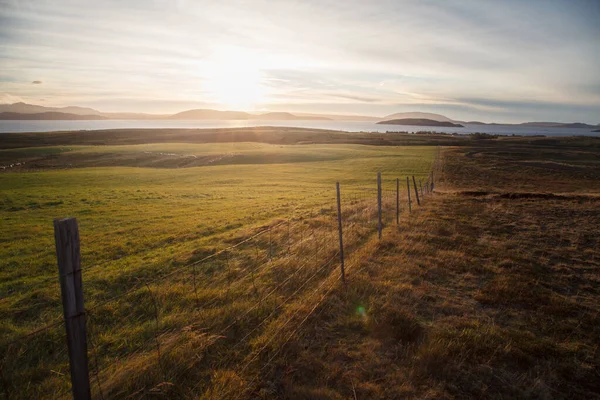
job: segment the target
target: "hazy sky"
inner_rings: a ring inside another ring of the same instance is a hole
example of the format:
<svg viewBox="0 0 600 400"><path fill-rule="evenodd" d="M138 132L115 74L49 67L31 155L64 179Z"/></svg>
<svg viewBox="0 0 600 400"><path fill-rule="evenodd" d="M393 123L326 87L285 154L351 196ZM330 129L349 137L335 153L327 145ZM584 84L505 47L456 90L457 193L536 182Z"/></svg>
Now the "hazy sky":
<svg viewBox="0 0 600 400"><path fill-rule="evenodd" d="M51 106L77 105L94 107L103 111L130 111L170 113L192 108L208 108L383 115L401 111L431 111L457 119L516 122L528 120L579 121L600 124L600 0L471 0L378 1L374 0L233 0L205 1L171 0L98 1L74 0L0 0L0 103L22 101Z"/></svg>

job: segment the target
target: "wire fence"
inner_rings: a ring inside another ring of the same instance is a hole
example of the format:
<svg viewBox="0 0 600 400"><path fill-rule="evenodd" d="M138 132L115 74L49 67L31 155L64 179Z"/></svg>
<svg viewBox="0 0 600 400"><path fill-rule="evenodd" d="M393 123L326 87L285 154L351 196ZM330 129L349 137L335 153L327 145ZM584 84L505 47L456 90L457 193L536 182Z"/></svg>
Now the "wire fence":
<svg viewBox="0 0 600 400"><path fill-rule="evenodd" d="M111 296L99 294L85 302L89 305L82 314L72 318L84 318L85 361L88 369L87 391L94 399L139 398L154 394L188 397L215 390L215 371L232 371L234 376L245 377L250 370L254 372L237 396L242 396L252 390L260 372L267 368L344 277L344 271L351 274L357 263L356 251L377 232L380 236L384 228L398 224L434 191L433 176L439 169L439 154L436 154L430 175L419 182L413 177L379 179L372 187L340 186L337 212L335 187L330 192L331 196L308 212L296 212L259 227L249 234L226 243L211 254L129 282L121 293ZM0 374L2 397L9 399L42 398L67 398L78 392L70 370L73 360L71 339L66 333L65 320L70 320L65 310L65 319L58 319L30 332L15 335L2 346ZM90 269L82 268L79 275L83 282Z"/></svg>

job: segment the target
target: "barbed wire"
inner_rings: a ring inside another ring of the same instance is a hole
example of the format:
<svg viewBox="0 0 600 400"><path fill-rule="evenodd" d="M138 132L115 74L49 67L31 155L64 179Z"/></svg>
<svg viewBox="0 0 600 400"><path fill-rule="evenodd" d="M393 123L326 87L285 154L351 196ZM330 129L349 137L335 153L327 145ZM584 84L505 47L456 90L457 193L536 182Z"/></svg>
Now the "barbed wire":
<svg viewBox="0 0 600 400"><path fill-rule="evenodd" d="M163 378L167 382L167 373L160 360L175 347L161 349L161 338L167 331L161 333L159 309L157 294L149 287L173 277L184 279L179 273L187 272L193 287L197 316L202 319L201 307L205 310L211 308L223 299L223 293L218 293L207 300L200 301L198 294L198 284L197 267L221 256L225 256L225 266L218 278L208 280L202 279L203 289L206 284L216 287L226 283L227 290L224 301L234 302L229 293L239 291L240 285L250 278L259 301L236 316L222 328L218 329L218 323L212 325L207 331L217 330L215 335L220 336L252 312L263 305L270 297L307 269L313 259L317 261L322 250L327 248L328 260L319 266L308 276L304 275L298 286L281 301L274 305L271 311L232 345L234 350L268 322L279 310L283 308L315 278L321 274L340 254L337 244L337 229L333 221L334 207L329 203L320 205L306 204L305 208L312 207L308 213L297 211L305 205L296 206L287 218L266 226L259 226L257 231L239 241L202 258L168 269L159 270L154 277L143 279L123 292L99 301L86 311L92 320L95 312L108 305L119 301L129 295L146 287L150 295L154 311L154 337L143 342L137 349L126 351L122 356L115 358L101 370L99 366L99 350L96 338L97 328L88 332L94 365L94 373L100 396L104 398L99 374L123 359L144 350L151 341L155 340L158 366L162 371ZM343 197L348 205L341 210L345 221L344 234L349 240L344 245L348 247L347 256L360 245L362 238L375 232L377 216L377 187L367 187L344 191ZM321 304L341 278L340 274L333 278L331 274L303 299L308 301L320 293L318 300L303 318L296 324L299 314L307 308L299 306L289 314L259 348L248 355L239 373L244 373L288 326L293 326L290 333L262 367L261 372L269 365ZM304 260L283 280L259 297L255 279L268 271L268 266L274 264L274 257L279 260L288 259L291 264L293 257L300 259L302 253L312 246L314 240L314 256ZM380 192L385 223L395 219L397 214L407 209L399 206L399 182L393 179L394 189L388 189L392 182L387 180ZM43 326L2 345L7 347L63 324L63 319ZM431 176L419 180L414 189L419 192L419 197L424 198L433 192ZM141 251L84 268L88 270L146 252ZM432 165L432 174L439 166L439 147ZM258 239L268 234L268 248L262 248ZM273 252L273 233L281 229L277 237L276 256ZM332 197L333 190L325 190L310 197L322 196L326 193ZM410 191L412 180L407 186L402 178L403 192ZM231 265L233 252L238 254L235 269ZM318 226L319 236L315 232L315 219L322 219ZM220 364L230 362L235 353L231 353ZM34 283L38 285L57 278L47 278ZM180 376L189 369L184 369L175 376ZM345 266L349 271L354 264ZM21 292L28 287L20 287Z"/></svg>

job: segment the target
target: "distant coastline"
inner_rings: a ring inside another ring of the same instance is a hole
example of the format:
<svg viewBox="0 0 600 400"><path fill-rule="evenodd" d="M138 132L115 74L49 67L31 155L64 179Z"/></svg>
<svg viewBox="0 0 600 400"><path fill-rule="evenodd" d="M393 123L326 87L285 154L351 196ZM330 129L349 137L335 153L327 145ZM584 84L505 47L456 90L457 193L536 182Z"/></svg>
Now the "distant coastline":
<svg viewBox="0 0 600 400"><path fill-rule="evenodd" d="M298 120L294 121L276 120L188 120L166 119L141 120L113 119L100 119L96 120L0 120L0 139L4 133L47 132L58 132L120 130L137 130L142 131L158 129L177 131L183 129L189 130L214 129L226 130L240 128L278 127L285 131L289 129L317 129L331 131L373 133L383 133L399 130L409 133L421 133L425 131L453 134L460 136L477 133L486 133L492 135L510 136L514 135L523 136L589 136L600 137L600 132L593 132L589 129L581 128L570 128L550 127L542 128L514 125L487 125L467 124L463 127L435 127L400 125L385 125L370 121L311 120Z"/></svg>
<svg viewBox="0 0 600 400"><path fill-rule="evenodd" d="M456 127L461 128L465 125L457 124L452 122L446 121L438 121L430 119L418 118L407 118L405 119L396 119L384 121L377 122L377 124L388 125L398 125L419 126L442 127Z"/></svg>
<svg viewBox="0 0 600 400"><path fill-rule="evenodd" d="M421 112L403 112L391 114L383 117L356 115L305 113L293 113L282 111L251 112L227 110L201 109L193 109L171 114L158 114L123 112L104 112L90 108L77 106L57 107L48 107L20 102L9 104L0 104L0 120L11 121L27 120L52 121L70 120L85 121L109 120L118 121L237 121L339 121L414 126L450 127L457 128L469 125L478 125L487 127L502 126L509 126L533 128L563 128L586 129L598 129L600 124L594 125L578 122L527 122L512 124L492 122L488 123L479 121L466 121L455 120L440 114Z"/></svg>

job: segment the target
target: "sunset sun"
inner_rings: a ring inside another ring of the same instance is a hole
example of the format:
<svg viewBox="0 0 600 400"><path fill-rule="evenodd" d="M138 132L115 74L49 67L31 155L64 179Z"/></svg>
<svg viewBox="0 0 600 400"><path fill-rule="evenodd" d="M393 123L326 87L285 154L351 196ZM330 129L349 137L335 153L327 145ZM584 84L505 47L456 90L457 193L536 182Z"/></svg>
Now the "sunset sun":
<svg viewBox="0 0 600 400"><path fill-rule="evenodd" d="M250 110L265 99L265 89L261 83L261 71L258 64L258 56L254 54L238 50L229 50L219 54L210 61L206 71L206 78L203 89L213 100L224 108L234 110Z"/></svg>

